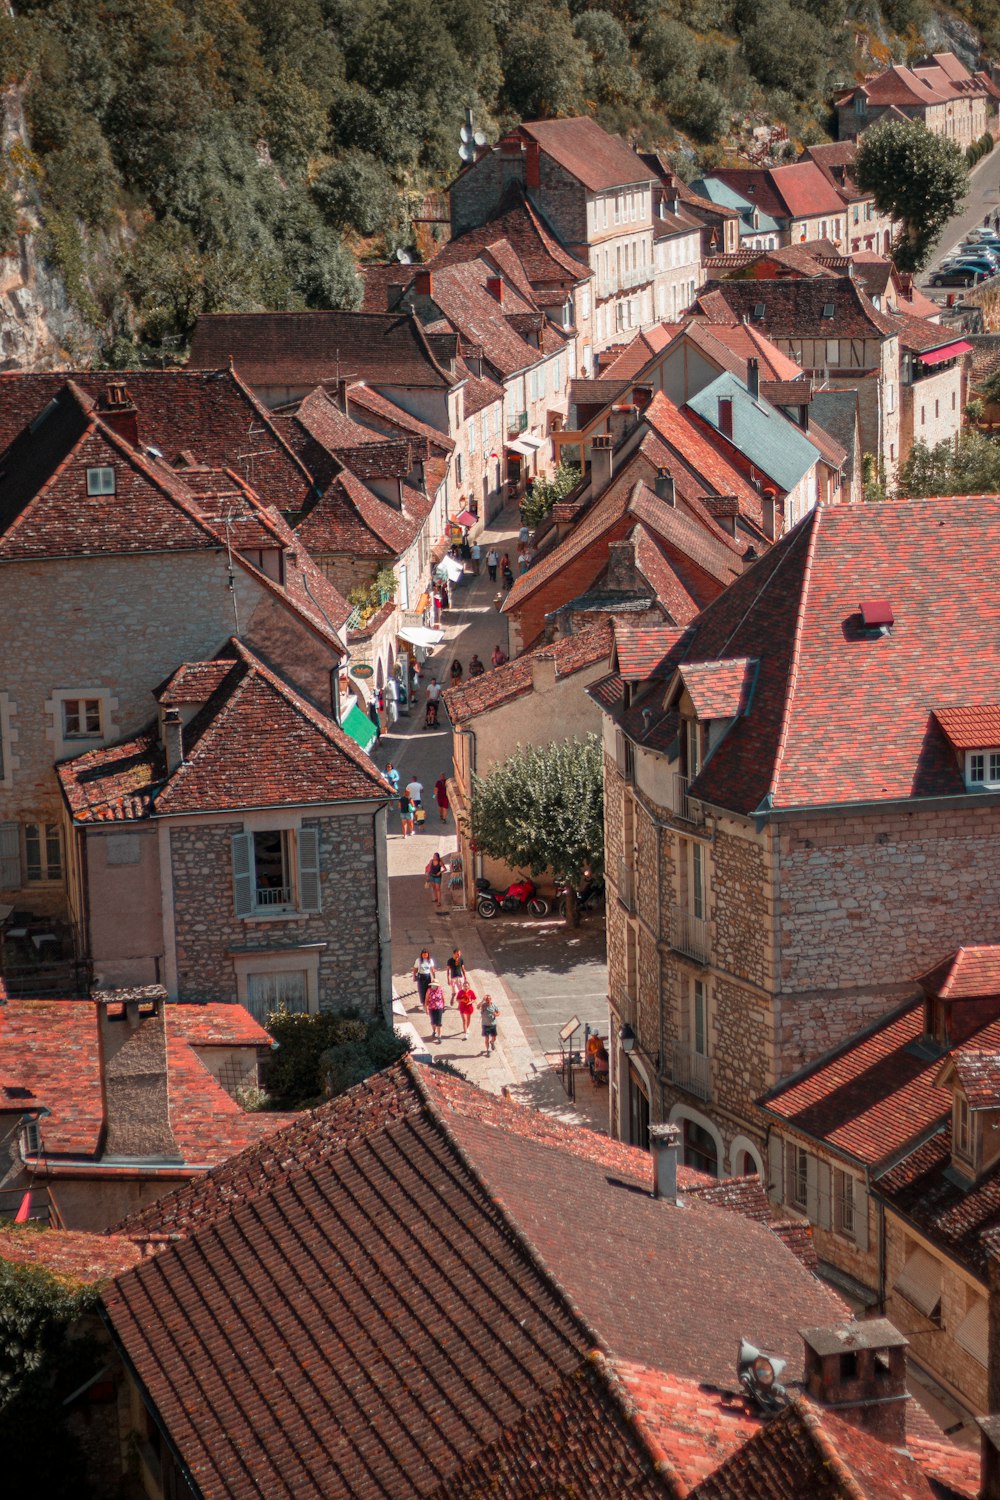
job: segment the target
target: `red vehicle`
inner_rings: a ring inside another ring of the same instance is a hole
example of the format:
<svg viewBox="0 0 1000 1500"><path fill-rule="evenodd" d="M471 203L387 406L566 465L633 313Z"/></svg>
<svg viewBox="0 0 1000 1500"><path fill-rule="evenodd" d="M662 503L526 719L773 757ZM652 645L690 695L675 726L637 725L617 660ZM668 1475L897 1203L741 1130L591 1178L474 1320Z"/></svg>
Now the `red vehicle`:
<svg viewBox="0 0 1000 1500"><path fill-rule="evenodd" d="M548 914L549 904L546 899L538 895L536 886L530 878L523 876L512 882L503 893L492 887L484 877L477 880L477 896L476 909L479 916L493 919L500 911L511 912L527 909L532 915L541 917Z"/></svg>

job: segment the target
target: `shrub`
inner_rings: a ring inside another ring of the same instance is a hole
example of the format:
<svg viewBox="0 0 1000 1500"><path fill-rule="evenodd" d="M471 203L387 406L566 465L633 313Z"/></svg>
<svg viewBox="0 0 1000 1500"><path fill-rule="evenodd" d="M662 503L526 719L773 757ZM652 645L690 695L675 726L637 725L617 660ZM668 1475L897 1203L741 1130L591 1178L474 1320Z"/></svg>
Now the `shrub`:
<svg viewBox="0 0 1000 1500"><path fill-rule="evenodd" d="M277 1109L298 1109L310 1107L332 1096L404 1056L409 1044L378 1021L367 1021L356 1014L298 1013L280 1011L268 1016L267 1029L279 1046L265 1064L265 1085Z"/></svg>

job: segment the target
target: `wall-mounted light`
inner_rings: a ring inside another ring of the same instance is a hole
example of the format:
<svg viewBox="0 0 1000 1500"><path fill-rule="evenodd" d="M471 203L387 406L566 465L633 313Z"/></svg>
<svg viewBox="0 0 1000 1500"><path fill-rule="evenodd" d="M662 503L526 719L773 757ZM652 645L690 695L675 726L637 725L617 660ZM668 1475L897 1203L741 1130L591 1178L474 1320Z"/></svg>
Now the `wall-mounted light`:
<svg viewBox="0 0 1000 1500"><path fill-rule="evenodd" d="M630 1024L626 1022L622 1027L620 1031L620 1041L622 1049L625 1054L631 1054L634 1049L636 1041L636 1036Z"/></svg>

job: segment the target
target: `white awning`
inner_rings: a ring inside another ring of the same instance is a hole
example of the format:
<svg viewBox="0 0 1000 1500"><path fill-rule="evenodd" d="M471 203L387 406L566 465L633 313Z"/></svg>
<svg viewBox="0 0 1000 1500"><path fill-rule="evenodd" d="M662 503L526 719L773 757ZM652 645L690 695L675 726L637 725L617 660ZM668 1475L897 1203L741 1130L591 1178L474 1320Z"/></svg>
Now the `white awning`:
<svg viewBox="0 0 1000 1500"><path fill-rule="evenodd" d="M902 1294L907 1300L927 1317L932 1317L939 1307L942 1291L942 1265L923 1249L918 1247L910 1254L894 1284L894 1289Z"/></svg>
<svg viewBox="0 0 1000 1500"><path fill-rule="evenodd" d="M411 644L427 649L436 646L444 639L444 631L421 627L405 627L400 629L398 633L401 638Z"/></svg>
<svg viewBox="0 0 1000 1500"><path fill-rule="evenodd" d="M444 558L439 566L439 571L443 571L451 583L457 582L464 574L464 563L460 560L452 557L449 555Z"/></svg>
<svg viewBox="0 0 1000 1500"><path fill-rule="evenodd" d="M506 445L507 449L529 458L543 446L543 441L528 434L524 434L518 438L510 440Z"/></svg>
<svg viewBox="0 0 1000 1500"><path fill-rule="evenodd" d="M525 432L520 439L521 442L527 445L530 451L536 451L545 445L543 440Z"/></svg>

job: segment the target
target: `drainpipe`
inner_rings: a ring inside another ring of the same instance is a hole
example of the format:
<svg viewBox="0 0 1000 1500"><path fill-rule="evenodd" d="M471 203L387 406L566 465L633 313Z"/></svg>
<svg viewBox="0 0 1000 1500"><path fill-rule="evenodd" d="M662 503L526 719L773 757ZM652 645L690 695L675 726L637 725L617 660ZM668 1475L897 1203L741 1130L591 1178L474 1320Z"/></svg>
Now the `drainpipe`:
<svg viewBox="0 0 1000 1500"><path fill-rule="evenodd" d="M387 858L387 835L386 828L388 803L382 803L373 814L373 832L376 868L376 887L375 894L378 970L377 983L383 1018L391 1030L393 1024L392 1003L392 981L393 977L390 926L390 909Z"/></svg>
<svg viewBox="0 0 1000 1500"><path fill-rule="evenodd" d="M878 1255L878 1309L880 1314L884 1316L886 1303L886 1235L884 1203L876 1199L877 1213ZM871 1185L870 1170L866 1169L866 1185L870 1194Z"/></svg>

